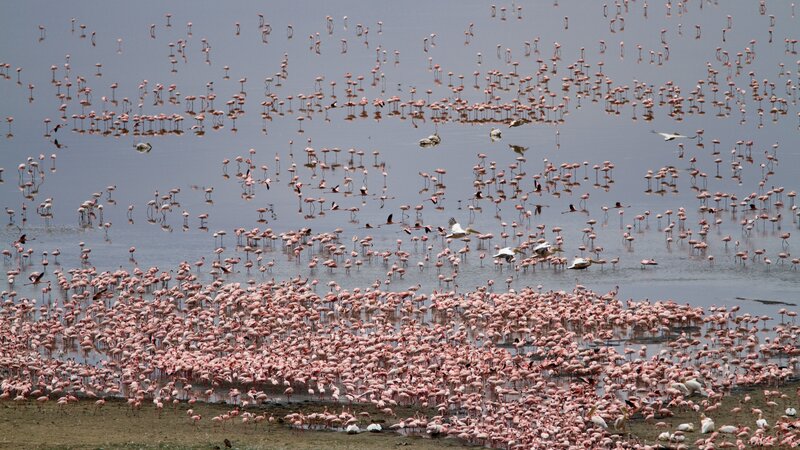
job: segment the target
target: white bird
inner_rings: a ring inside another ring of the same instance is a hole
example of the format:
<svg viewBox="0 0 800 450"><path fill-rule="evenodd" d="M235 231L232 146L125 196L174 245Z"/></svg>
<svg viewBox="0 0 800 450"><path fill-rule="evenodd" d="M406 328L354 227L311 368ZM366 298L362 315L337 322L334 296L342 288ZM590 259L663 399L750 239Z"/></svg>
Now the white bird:
<svg viewBox="0 0 800 450"><path fill-rule="evenodd" d="M535 246L532 250L535 254L540 255L542 255L546 253L552 246L552 244L547 241L544 242L539 244Z"/></svg>
<svg viewBox="0 0 800 450"><path fill-rule="evenodd" d="M519 154L522 155L530 148L528 147L521 146L519 145L509 144L509 148L511 148L514 152Z"/></svg>
<svg viewBox="0 0 800 450"><path fill-rule="evenodd" d="M376 423L371 423L371 424L366 427L368 428L366 428L368 432L378 433L382 431L382 427L380 424Z"/></svg>
<svg viewBox="0 0 800 450"><path fill-rule="evenodd" d="M497 254L493 255L493 259L502 258L509 262L514 262L516 253L522 254L523 252L518 248L505 247L500 249Z"/></svg>
<svg viewBox="0 0 800 450"><path fill-rule="evenodd" d="M738 427L731 425L725 425L720 427L719 432L723 433L732 434L736 433L738 431Z"/></svg>
<svg viewBox="0 0 800 450"><path fill-rule="evenodd" d="M694 432L695 429L693 423L685 423L678 425L677 429L678 431L689 432Z"/></svg>
<svg viewBox="0 0 800 450"><path fill-rule="evenodd" d="M672 133L658 132L654 130L650 132L657 134L658 134L664 138L664 141L670 141L676 139L683 138L690 139L694 139L698 136L697 135L689 137L689 136L682 135L678 133Z"/></svg>
<svg viewBox="0 0 800 450"><path fill-rule="evenodd" d="M452 217L448 222L450 226L450 233L444 236L449 239L452 238L457 239L462 238L470 234L479 234L481 233L469 227L465 229Z"/></svg>
<svg viewBox="0 0 800 450"><path fill-rule="evenodd" d="M786 407L785 414L788 416L792 417L796 416L797 412L795 408L791 407L788 407L787 409Z"/></svg>
<svg viewBox="0 0 800 450"><path fill-rule="evenodd" d="M608 429L608 426L606 422L601 416L597 415L593 415L590 419L592 423L604 429Z"/></svg>
<svg viewBox="0 0 800 450"><path fill-rule="evenodd" d="M426 428L426 433L432 437L436 437L442 434L445 430L444 426L440 424L434 423L430 423Z"/></svg>
<svg viewBox="0 0 800 450"><path fill-rule="evenodd" d="M539 250L536 254L543 257L552 256L562 251L560 247L553 245L549 245L548 243L548 246Z"/></svg>
<svg viewBox="0 0 800 450"><path fill-rule="evenodd" d="M431 147L437 145L441 142L441 138L436 134L432 134L434 135L431 135L426 138L424 138L419 141L419 145L422 147Z"/></svg>
<svg viewBox="0 0 800 450"><path fill-rule="evenodd" d="M685 380L683 384L684 384L689 391L689 395L696 393L702 394L704 390L702 384L696 379L688 379L690 380Z"/></svg>
<svg viewBox="0 0 800 450"><path fill-rule="evenodd" d="M707 434L712 432L715 431L715 424L711 418L707 417L703 414L701 414L701 433L703 434Z"/></svg>
<svg viewBox="0 0 800 450"><path fill-rule="evenodd" d="M595 415L596 407L593 407L589 412L589 417L592 423L602 428L607 430L608 426L606 422L600 415L596 414Z"/></svg>
<svg viewBox="0 0 800 450"><path fill-rule="evenodd" d="M501 130L496 128L492 128L489 134L490 138L493 142L497 140L501 140L502 134Z"/></svg>
<svg viewBox="0 0 800 450"><path fill-rule="evenodd" d="M509 127L517 127L522 125L528 122L527 120L523 119L514 119L509 123Z"/></svg>
<svg viewBox="0 0 800 450"><path fill-rule="evenodd" d="M141 153L148 153L151 151L152 147L153 146L149 143L145 142L141 142L134 145L135 150Z"/></svg>
<svg viewBox="0 0 800 450"><path fill-rule="evenodd" d="M346 427L346 430L345 430L347 434L357 434L361 432L360 428L355 424L351 424Z"/></svg>
<svg viewBox="0 0 800 450"><path fill-rule="evenodd" d="M763 418L761 414L759 414L759 418L756 420L756 424L759 429L769 429L769 425L766 419Z"/></svg>
<svg viewBox="0 0 800 450"><path fill-rule="evenodd" d="M657 439L661 441L669 441L672 437L672 433L671 435L668 431L664 431L658 435Z"/></svg>
<svg viewBox="0 0 800 450"><path fill-rule="evenodd" d="M691 393L691 392L685 383L677 382L671 385L672 388L677 390L681 392L681 394L688 397Z"/></svg>
<svg viewBox="0 0 800 450"><path fill-rule="evenodd" d="M594 261L588 258L575 257L570 266L567 267L567 269L581 270L589 267Z"/></svg>

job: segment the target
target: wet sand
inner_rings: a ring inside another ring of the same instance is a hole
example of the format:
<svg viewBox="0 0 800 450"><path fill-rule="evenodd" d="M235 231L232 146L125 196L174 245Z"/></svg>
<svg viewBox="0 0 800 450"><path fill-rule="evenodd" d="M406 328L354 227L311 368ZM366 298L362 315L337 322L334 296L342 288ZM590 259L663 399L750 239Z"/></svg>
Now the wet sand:
<svg viewBox="0 0 800 450"><path fill-rule="evenodd" d="M231 405L197 403L191 406L195 414L203 416L198 424L194 425L186 413L190 405L182 401L177 408L166 404L159 418L153 405L147 405L133 415L124 401L110 401L96 414L94 401L83 400L60 409L53 400L40 407L34 400L18 404L12 401L0 401L0 448L27 449L78 449L115 448L202 449L227 448L224 439L230 440L232 448L247 449L387 449L404 448L426 450L449 448L467 448L454 439L440 438L434 439L412 436L403 436L393 432L371 433L365 432L355 435L331 431L303 431L291 429L288 425L279 423L285 415L295 411L311 412L323 410L324 406L317 403L293 403L289 405L268 405L263 408L246 408L253 413L276 417L274 423L243 424L240 417L222 427L212 425L211 417L231 411ZM373 415L375 421L384 421L384 417ZM342 408L329 406L332 411ZM365 421L361 428L365 428L369 421Z"/></svg>
<svg viewBox="0 0 800 450"><path fill-rule="evenodd" d="M274 417L276 421L257 424L242 424L240 417L222 427L211 425L210 417L231 411L232 405L197 403L191 406L194 413L203 417L195 426L186 414L189 405L183 401L177 406L165 406L160 416L150 404L133 414L124 401L110 401L96 414L94 401L82 400L62 409L52 400L41 406L32 401L18 404L12 401L0 402L0 423L4 424L0 439L0 448L50 449L57 448L93 448L224 449L227 438L234 449L382 449L411 448L416 449L471 448L455 439L406 436L388 431L350 435L343 432L318 430L296 430L281 422L284 416L293 412L309 413L342 407L316 402L266 405L258 408L247 408L251 413ZM776 424L782 420L790 420L784 416L786 408L800 405L797 394L800 382L794 382L784 386L739 388L722 398L719 408L707 415L714 420L717 430L724 425L748 426L752 432L742 440L746 444L757 428L752 409L760 409L770 426L767 435L779 436ZM654 421L645 421L641 415L634 415L627 424L627 431L617 433L616 438L631 442L677 449L680 444L692 446L696 440L711 437L700 432L700 413L689 409L672 409L674 415L670 417L656 416ZM674 433L682 423L693 423L696 431L684 433L686 439L682 443L659 441L657 436L666 431ZM357 411L370 411L372 419L387 429L394 421L366 407ZM716 444L726 441L736 445L737 437L732 434L719 434ZM784 397L777 395L765 398L764 390L780 392ZM698 404L708 399L694 395L690 400ZM366 419L360 426L363 431L370 421ZM740 413L730 412L735 407L741 407ZM773 400L777 406L767 404Z"/></svg>

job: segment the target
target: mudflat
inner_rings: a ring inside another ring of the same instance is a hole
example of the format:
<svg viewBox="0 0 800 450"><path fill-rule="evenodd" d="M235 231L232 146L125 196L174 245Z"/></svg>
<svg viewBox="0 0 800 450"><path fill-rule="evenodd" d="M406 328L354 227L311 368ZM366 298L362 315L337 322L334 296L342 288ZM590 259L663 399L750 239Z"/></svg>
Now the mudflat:
<svg viewBox="0 0 800 450"><path fill-rule="evenodd" d="M293 412L311 413L324 410L325 405L314 403L301 403L285 405L270 405L245 410L255 414L273 418L272 423L267 419L259 423L243 423L240 416L222 425L212 422L211 417L225 414L233 409L232 405L197 403L191 406L184 402L176 406L166 404L160 413L151 405L144 406L141 410L133 412L124 401L110 400L99 409L93 401L83 400L61 407L51 400L42 404L32 401L17 402L7 401L0 402L0 448L29 449L102 449L115 448L138 449L226 449L226 438L233 449L389 449L404 448L424 450L447 448L466 448L456 440L444 438L433 439L416 436L405 436L387 430L392 421L382 423L386 431L379 433L364 432L352 435L337 431L299 430L289 427L281 418ZM380 423L386 419L374 414L360 426L363 431L372 420ZM191 407L193 414L202 418L196 424L186 412ZM327 407L333 411L342 407Z"/></svg>

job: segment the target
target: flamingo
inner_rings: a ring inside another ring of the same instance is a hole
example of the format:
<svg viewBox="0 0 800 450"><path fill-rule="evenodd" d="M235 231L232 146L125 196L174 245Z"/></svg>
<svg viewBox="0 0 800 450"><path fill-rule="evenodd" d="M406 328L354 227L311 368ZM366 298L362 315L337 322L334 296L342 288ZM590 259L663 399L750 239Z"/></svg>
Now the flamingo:
<svg viewBox="0 0 800 450"><path fill-rule="evenodd" d="M658 262L653 259L644 259L640 261L641 267L643 269L647 267L645 266L651 266L658 265Z"/></svg>

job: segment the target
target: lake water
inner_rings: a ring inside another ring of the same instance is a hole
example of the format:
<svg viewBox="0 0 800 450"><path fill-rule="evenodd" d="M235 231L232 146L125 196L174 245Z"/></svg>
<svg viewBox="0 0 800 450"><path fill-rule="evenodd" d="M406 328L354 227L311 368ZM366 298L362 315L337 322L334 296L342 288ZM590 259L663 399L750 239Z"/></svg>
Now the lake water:
<svg viewBox="0 0 800 450"><path fill-rule="evenodd" d="M669 298L702 306L740 304L749 311L774 315L781 306L740 301L736 297L797 302L800 277L790 261L800 255L794 235L800 234L789 192L796 190L800 164L797 100L797 20L790 2L767 1L762 15L757 2L688 2L681 4L550 2L496 4L373 2L241 2L223 7L210 1L168 6L153 1L108 5L104 2L58 3L32 1L5 5L1 20L0 63L10 64L0 85L0 115L15 118L0 142L0 204L15 212L1 232L7 248L24 232L33 251L25 273L40 269L41 252L59 249L62 268L79 267L80 241L91 251L89 264L101 270L155 266L168 271L182 261L215 260L215 231L226 230L221 257L248 257L235 246L234 228L270 228L277 233L309 226L314 234L341 228L341 241L350 253L352 238L374 237L374 250L396 250L398 238L411 254L404 278L394 278L389 290L422 284L423 290L454 288L440 281L434 262L444 242L435 232L452 218L495 237L484 251L473 236L456 280L461 292L494 280L496 290L525 286L571 290L577 282L599 292L618 286L624 298ZM546 268L515 273L492 264L494 246L518 245L514 233L537 233L537 225L545 225L544 238L554 242L553 226L562 228L564 257L590 254L578 246L602 247L601 259L619 258L619 264L573 271ZM239 264L226 280L284 279L299 274L319 280L321 292L331 279L347 288L384 281L395 256L385 265L378 256L351 271L308 268L308 251L297 260L279 249L264 252L263 262L276 261L270 271L249 273ZM157 120L137 128L144 136L105 130L114 120L98 121L92 133L90 113L183 115L182 134L147 135L165 125ZM487 75L495 71L492 105L509 105L491 121L459 120L455 106L437 120L431 102L478 105L487 102ZM570 191L534 193L534 179L547 165L577 164ZM515 97L522 86L521 104L565 105L541 110L544 120L509 128ZM482 191L495 200L503 189L505 201L474 200L475 165L483 164L489 179L492 162L505 178ZM422 272L416 268L427 252L402 230L418 221L434 227L427 243L433 255ZM784 193L731 210L729 201L713 202L714 193L734 194L740 199L782 187ZM674 167L674 185L661 193L648 192L647 171ZM80 222L79 207L97 192L103 218L96 207L91 225ZM201 112L202 97L213 93L219 120L209 113L202 123L185 111ZM670 115L669 96L690 98L699 85L704 102L682 101L682 112ZM148 213L148 202L179 188L169 209ZM424 115L414 118L409 105L393 113L392 96L403 102L425 100ZM251 158L253 187L244 187L245 164L237 164L236 157ZM699 212L701 191L711 193L706 205L721 208L717 214ZM441 144L422 149L417 141L438 132ZM693 234L681 241L677 211L686 208L684 228ZM741 222L761 214L776 220L755 220L752 231L744 234ZM695 136L666 142L651 130ZM19 281L11 289L36 298L41 294ZM589 219L595 219L593 245L582 239ZM52 218L45 220L36 209L50 198ZM674 242L667 246L663 228L675 221ZM610 181L593 168L613 162ZM228 113L239 98L245 100L234 123ZM692 251L689 239L706 241L705 252ZM585 193L587 213L567 213L570 203L580 210ZM444 188L426 182L421 172L437 176ZM736 261L735 252L747 250L749 258L744 266ZM507 183L520 173L520 195ZM711 225L704 239L699 236L701 218ZM135 143L150 142L149 153L136 152ZM654 258L659 264L642 270L640 260ZM527 148L521 162L510 144ZM502 139L491 141L490 129L502 129ZM649 121L644 104L649 97L654 103ZM349 80L355 105L346 107ZM29 156L44 173L30 172ZM609 106L604 95L627 103ZM627 230L635 239L630 246L622 237ZM449 246L458 251L465 243L455 239ZM321 207L302 200L325 198ZM628 230L645 211L648 219ZM454 270L445 264L440 273L448 277ZM575 82L579 66L587 79ZM378 97L386 102L376 118ZM383 224L390 213L398 224ZM731 162L741 164L734 179ZM412 207L404 219L401 204ZM7 271L18 265L8 258Z"/></svg>

